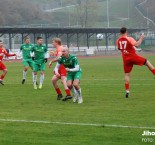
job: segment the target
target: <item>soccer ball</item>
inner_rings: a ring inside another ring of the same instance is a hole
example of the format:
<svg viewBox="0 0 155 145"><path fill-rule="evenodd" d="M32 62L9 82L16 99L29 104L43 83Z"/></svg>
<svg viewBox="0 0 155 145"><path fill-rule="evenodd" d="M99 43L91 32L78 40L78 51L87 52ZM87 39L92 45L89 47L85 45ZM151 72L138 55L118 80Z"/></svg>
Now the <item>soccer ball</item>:
<svg viewBox="0 0 155 145"><path fill-rule="evenodd" d="M103 34L99 34L101 33L97 34L97 38L98 40L102 40L103 38Z"/></svg>

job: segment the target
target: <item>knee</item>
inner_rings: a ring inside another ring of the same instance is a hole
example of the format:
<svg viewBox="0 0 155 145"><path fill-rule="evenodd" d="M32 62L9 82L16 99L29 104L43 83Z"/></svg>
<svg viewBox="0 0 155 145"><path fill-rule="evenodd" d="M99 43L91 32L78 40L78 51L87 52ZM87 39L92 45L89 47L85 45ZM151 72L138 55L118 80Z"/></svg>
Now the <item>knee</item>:
<svg viewBox="0 0 155 145"><path fill-rule="evenodd" d="M73 86L76 88L78 88L79 85L78 82L73 82Z"/></svg>
<svg viewBox="0 0 155 145"><path fill-rule="evenodd" d="M8 71L7 68L6 70L4 70L5 75Z"/></svg>

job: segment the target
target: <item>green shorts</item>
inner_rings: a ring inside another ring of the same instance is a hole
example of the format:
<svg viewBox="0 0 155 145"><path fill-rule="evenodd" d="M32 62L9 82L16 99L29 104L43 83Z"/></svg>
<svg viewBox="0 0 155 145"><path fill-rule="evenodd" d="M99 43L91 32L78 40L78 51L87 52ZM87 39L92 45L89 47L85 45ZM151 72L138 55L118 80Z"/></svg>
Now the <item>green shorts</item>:
<svg viewBox="0 0 155 145"><path fill-rule="evenodd" d="M80 80L82 76L82 71L79 71L75 72L68 72L67 75L67 82L69 80L73 80L73 81L77 79L78 80Z"/></svg>
<svg viewBox="0 0 155 145"><path fill-rule="evenodd" d="M34 70L34 72L43 71L45 70L45 63L41 63L39 64L34 62L33 72Z"/></svg>
<svg viewBox="0 0 155 145"><path fill-rule="evenodd" d="M24 66L24 67L29 66L33 69L34 62L32 61L34 60L23 60L22 62Z"/></svg>

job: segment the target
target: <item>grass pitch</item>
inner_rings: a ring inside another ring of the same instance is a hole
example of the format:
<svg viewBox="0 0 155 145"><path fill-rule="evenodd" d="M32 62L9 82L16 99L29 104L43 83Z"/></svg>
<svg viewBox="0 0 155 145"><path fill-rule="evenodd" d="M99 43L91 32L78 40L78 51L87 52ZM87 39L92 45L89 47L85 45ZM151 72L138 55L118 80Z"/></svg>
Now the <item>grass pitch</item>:
<svg viewBox="0 0 155 145"><path fill-rule="evenodd" d="M155 116L154 112L155 100L155 81L152 74L148 71L146 67L134 67L131 77L131 94L127 100L124 96L124 84L123 77L124 77L121 57L114 57L92 58L87 57L85 58L79 58L80 64L82 68L83 72L81 83L82 91L84 99L84 103L79 105L70 101L65 102L56 100L56 94L51 84L52 70L46 67L45 76L45 81L42 90L34 90L33 88L30 68L27 74L27 79L24 85L21 84L23 67L21 62L6 62L8 73L4 82L6 86L0 86L0 145L144 145L155 144L148 139L155 140L155 136L142 136L143 131L147 130L155 132ZM147 58L155 65L155 55L147 55ZM58 84L62 87L61 83ZM65 95L64 90L63 93Z"/></svg>

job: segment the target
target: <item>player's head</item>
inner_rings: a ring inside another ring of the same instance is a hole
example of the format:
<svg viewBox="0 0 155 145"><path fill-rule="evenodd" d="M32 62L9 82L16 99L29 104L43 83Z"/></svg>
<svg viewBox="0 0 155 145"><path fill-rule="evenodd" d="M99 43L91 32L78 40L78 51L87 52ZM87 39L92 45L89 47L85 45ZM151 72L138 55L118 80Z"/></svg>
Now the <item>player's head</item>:
<svg viewBox="0 0 155 145"><path fill-rule="evenodd" d="M24 42L27 44L31 43L30 42L30 36L29 38L28 36L24 38Z"/></svg>
<svg viewBox="0 0 155 145"><path fill-rule="evenodd" d="M37 42L39 45L43 43L43 39L40 35L38 38L37 36Z"/></svg>
<svg viewBox="0 0 155 145"><path fill-rule="evenodd" d="M61 39L59 38L54 38L52 41L53 46L56 48L56 47L61 45Z"/></svg>
<svg viewBox="0 0 155 145"><path fill-rule="evenodd" d="M65 46L62 48L62 56L65 57L69 57L69 48Z"/></svg>
<svg viewBox="0 0 155 145"><path fill-rule="evenodd" d="M4 41L0 40L0 47L3 47L3 42Z"/></svg>
<svg viewBox="0 0 155 145"><path fill-rule="evenodd" d="M120 30L120 34L124 35L127 34L127 28L126 27L122 27Z"/></svg>

